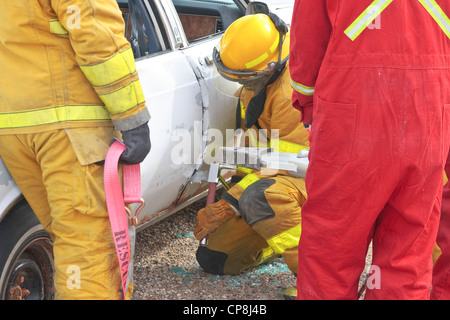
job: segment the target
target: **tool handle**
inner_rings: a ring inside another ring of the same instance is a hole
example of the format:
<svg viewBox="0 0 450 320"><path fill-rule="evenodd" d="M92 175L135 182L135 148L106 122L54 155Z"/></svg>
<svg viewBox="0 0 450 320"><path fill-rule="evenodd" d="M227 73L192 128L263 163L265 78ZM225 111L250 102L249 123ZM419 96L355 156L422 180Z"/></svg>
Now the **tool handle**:
<svg viewBox="0 0 450 320"><path fill-rule="evenodd" d="M208 205L214 203L216 191L217 185L217 183L210 182L212 183L209 183L208 193L206 201L206 205Z"/></svg>
<svg viewBox="0 0 450 320"><path fill-rule="evenodd" d="M217 183L212 182L210 183L209 184L208 193L206 201L206 205L208 205L214 203L217 185ZM206 246L207 244L208 236L207 236L201 240L200 243L201 246Z"/></svg>

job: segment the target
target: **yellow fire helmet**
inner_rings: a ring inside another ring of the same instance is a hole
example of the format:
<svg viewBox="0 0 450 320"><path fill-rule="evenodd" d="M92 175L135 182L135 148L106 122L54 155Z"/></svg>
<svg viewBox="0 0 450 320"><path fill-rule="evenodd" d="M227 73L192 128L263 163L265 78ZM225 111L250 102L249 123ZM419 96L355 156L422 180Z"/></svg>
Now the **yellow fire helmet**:
<svg viewBox="0 0 450 320"><path fill-rule="evenodd" d="M266 14L257 14L244 16L238 19L229 26L222 37L218 47L214 48L213 57L214 62L219 74L227 80L236 81L250 89L256 93L264 86L277 69L282 68L282 64L287 60L289 52L289 38L288 27L279 17L272 13Z"/></svg>

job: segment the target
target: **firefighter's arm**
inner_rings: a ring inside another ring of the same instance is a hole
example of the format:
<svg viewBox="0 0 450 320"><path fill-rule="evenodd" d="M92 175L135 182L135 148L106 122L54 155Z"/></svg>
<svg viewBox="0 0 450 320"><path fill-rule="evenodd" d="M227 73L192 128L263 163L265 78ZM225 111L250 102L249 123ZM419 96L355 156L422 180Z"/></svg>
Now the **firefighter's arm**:
<svg viewBox="0 0 450 320"><path fill-rule="evenodd" d="M150 115L146 107L143 93L136 69L133 53L129 43L124 36L124 23L121 12L115 0L52 0L52 6L57 15L62 28L66 30L76 56L76 60L86 77L90 82L110 113L113 124L117 130L126 131L140 127L149 121Z"/></svg>
<svg viewBox="0 0 450 320"><path fill-rule="evenodd" d="M301 121L307 124L311 124L312 120L312 115L313 97L317 78L328 44L331 32L331 24L327 12L327 0L297 0L294 6L292 23L291 28L290 53L290 66L291 84L294 90L292 97L292 105L302 112Z"/></svg>
<svg viewBox="0 0 450 320"><path fill-rule="evenodd" d="M277 93L285 92L287 93L282 95L276 94L266 100L266 107L270 107L270 125L271 129L270 146L276 151L282 152L297 153L301 150L309 147L309 136L302 122L299 122L300 112L292 107L291 98L292 90L287 82L284 86L277 90ZM277 129L276 131L272 129Z"/></svg>
<svg viewBox="0 0 450 320"><path fill-rule="evenodd" d="M248 187L255 182L261 179L274 177L280 174L279 170L265 169L261 171L256 171L254 170L246 175L223 195L221 198L236 209L236 214L239 215L238 210L239 212L239 199L244 191Z"/></svg>

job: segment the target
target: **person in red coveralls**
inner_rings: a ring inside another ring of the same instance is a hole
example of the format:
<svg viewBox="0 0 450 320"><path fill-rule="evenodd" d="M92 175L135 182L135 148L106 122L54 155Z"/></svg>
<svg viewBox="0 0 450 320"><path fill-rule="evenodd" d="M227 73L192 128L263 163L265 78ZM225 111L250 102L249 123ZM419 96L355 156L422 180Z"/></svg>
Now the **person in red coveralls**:
<svg viewBox="0 0 450 320"><path fill-rule="evenodd" d="M298 299L357 299L358 281L364 267L368 245L373 240L373 267L369 276L365 299L430 299L432 272L432 253L439 224L444 164L447 156L450 119L450 2L441 0L296 0L291 27L290 68L294 107L302 111L302 122L311 125L309 165L305 180L308 197L302 209L302 233L299 244Z"/></svg>

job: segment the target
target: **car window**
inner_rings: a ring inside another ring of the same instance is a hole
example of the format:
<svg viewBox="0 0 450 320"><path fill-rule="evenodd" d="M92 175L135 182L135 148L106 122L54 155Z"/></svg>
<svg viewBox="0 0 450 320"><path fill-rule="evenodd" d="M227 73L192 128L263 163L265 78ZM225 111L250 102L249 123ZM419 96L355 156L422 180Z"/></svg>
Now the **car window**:
<svg viewBox="0 0 450 320"><path fill-rule="evenodd" d="M241 16L242 14L233 0L173 0L173 3L177 11L188 41L191 42L210 36L223 31L235 20Z"/></svg>
<svg viewBox="0 0 450 320"><path fill-rule="evenodd" d="M153 13L153 9L150 4L152 1L144 3L142 0L117 0L125 23L125 35L132 47L135 58L139 58L151 54L163 51L168 48L167 38L162 35L163 29L159 27L161 23ZM145 4L150 5L150 8L145 8Z"/></svg>
<svg viewBox="0 0 450 320"><path fill-rule="evenodd" d="M117 0L125 22L125 35L132 47L135 58L139 58L152 54L164 51L170 48L169 37L166 32L166 27L158 13L158 9L154 1L132 0ZM192 42L209 37L223 31L235 20L243 14L236 4L233 0L172 0L188 42Z"/></svg>

